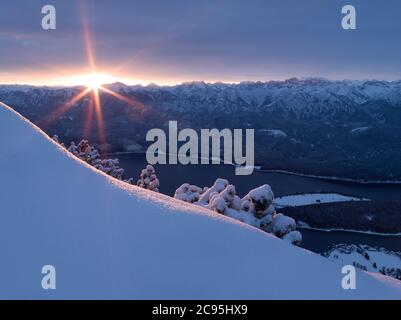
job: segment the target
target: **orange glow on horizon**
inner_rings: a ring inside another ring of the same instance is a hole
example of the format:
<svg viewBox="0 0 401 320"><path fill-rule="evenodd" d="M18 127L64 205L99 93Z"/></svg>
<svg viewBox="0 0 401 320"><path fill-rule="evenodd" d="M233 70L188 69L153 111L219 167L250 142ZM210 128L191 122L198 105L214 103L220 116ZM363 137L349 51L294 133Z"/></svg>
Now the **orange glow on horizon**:
<svg viewBox="0 0 401 320"><path fill-rule="evenodd" d="M93 73L82 75L75 76L71 77L70 81L77 84L78 85L82 85L93 90L97 90L98 89L103 85L118 82L118 78L116 78L108 74L103 73L99 73L93 72Z"/></svg>
<svg viewBox="0 0 401 320"><path fill-rule="evenodd" d="M23 85L61 87L86 86L87 80L93 72L87 68L76 68L67 70L61 69L56 72L44 69L40 72L34 70L30 70L8 73L0 71L0 85L5 84L14 85ZM126 71L125 73L113 73L111 69L106 66L99 66L94 73L99 74L104 76L103 85L119 82L128 85L141 85L146 86L152 83L162 86L170 86L179 85L186 82L199 81L203 81L207 83L215 83L217 82L231 84L237 84L243 81L269 81L273 79L278 80L285 80L285 77L263 78L249 78L245 77L237 78L206 78L197 76L193 77L188 76L184 77L177 77L165 76L158 74L152 75L151 73L147 74L136 72L134 76Z"/></svg>

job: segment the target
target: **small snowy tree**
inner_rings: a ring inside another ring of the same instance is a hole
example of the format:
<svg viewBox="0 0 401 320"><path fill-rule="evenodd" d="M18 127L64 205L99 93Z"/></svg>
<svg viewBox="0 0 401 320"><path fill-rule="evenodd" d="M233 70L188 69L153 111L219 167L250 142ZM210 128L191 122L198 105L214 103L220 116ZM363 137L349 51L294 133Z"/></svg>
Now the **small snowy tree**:
<svg viewBox="0 0 401 320"><path fill-rule="evenodd" d="M138 186L145 189L151 190L157 192L159 192L158 188L160 185L158 178L157 178L155 170L153 166L147 164L146 168L141 171L140 178L137 183Z"/></svg>
<svg viewBox="0 0 401 320"><path fill-rule="evenodd" d="M64 148L65 148L65 144L62 142L60 142L59 137L59 136L55 134L52 136L52 140L57 143Z"/></svg>
<svg viewBox="0 0 401 320"><path fill-rule="evenodd" d="M241 208L241 200L236 194L235 186L229 184L219 193L218 191L214 191L210 194L209 201L209 206L213 209L215 209L217 203L222 203L219 199L218 201L215 199L219 198L223 200L227 209L228 208L239 211ZM220 188L216 188L215 190L220 190ZM221 185L225 185L225 182ZM219 183L215 184L219 186ZM221 204L219 204L219 207L221 207Z"/></svg>
<svg viewBox="0 0 401 320"><path fill-rule="evenodd" d="M213 186L209 188L206 188L202 194L199 200L199 202L206 205L209 204L211 194L215 192L219 193L223 191L228 185L229 184L227 180L225 179L218 178L215 182Z"/></svg>
<svg viewBox="0 0 401 320"><path fill-rule="evenodd" d="M120 168L118 159L104 159L99 162L95 167L109 175L117 179L122 180L122 178L124 174L124 169Z"/></svg>
<svg viewBox="0 0 401 320"><path fill-rule="evenodd" d="M59 139L58 135L54 134L52 138L56 143L60 143L59 140Z"/></svg>
<svg viewBox="0 0 401 320"><path fill-rule="evenodd" d="M86 161L87 163L87 150L89 147L89 142L86 140L81 140L78 145L77 148L77 155L80 159Z"/></svg>
<svg viewBox="0 0 401 320"><path fill-rule="evenodd" d="M74 141L73 140L70 144L70 145L68 149L68 151L75 155L76 157L78 154L78 150L76 145Z"/></svg>
<svg viewBox="0 0 401 320"><path fill-rule="evenodd" d="M85 151L85 161L92 165L95 165L101 163L100 154L97 149L92 146L89 145Z"/></svg>
<svg viewBox="0 0 401 320"><path fill-rule="evenodd" d="M247 212L251 212L253 214L258 218L262 218L268 214L274 198L274 195L270 186L266 184L261 186L250 191L242 200L242 206Z"/></svg>
<svg viewBox="0 0 401 320"><path fill-rule="evenodd" d="M282 238L283 237L296 229L296 224L294 219L290 217L284 215L280 213L273 215L273 219L269 225L265 226L266 231L272 233L278 237Z"/></svg>
<svg viewBox="0 0 401 320"><path fill-rule="evenodd" d="M198 187L194 185L191 185L187 183L185 183L179 187L176 191L174 195L174 198L191 203L193 203L199 201L201 195L204 191L203 189Z"/></svg>
<svg viewBox="0 0 401 320"><path fill-rule="evenodd" d="M300 245L300 244L302 240L302 236L300 232L295 230L296 231L292 231L282 237L283 240L295 245Z"/></svg>
<svg viewBox="0 0 401 320"><path fill-rule="evenodd" d="M221 214L225 214L227 210L227 204L223 197L222 198L219 194L215 193L211 198L209 205L210 209L211 209Z"/></svg>

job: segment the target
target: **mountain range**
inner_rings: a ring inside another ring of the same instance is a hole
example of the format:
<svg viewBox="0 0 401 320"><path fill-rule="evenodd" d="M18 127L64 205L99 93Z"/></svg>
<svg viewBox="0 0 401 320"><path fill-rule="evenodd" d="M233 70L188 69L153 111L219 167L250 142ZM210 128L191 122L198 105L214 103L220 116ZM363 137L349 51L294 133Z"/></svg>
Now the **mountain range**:
<svg viewBox="0 0 401 320"><path fill-rule="evenodd" d="M308 174L363 180L401 180L401 81L380 81L376 80L358 81L349 80L333 81L317 78L299 79L295 78L284 81L254 82L242 82L237 84L192 82L171 86L158 86L154 84L129 86L120 82L103 86L125 98L121 99L100 90L100 97L107 143L100 143L95 115L88 118L91 93L89 93L51 121L45 120L58 108L64 105L81 91L84 87L44 87L9 85L0 85L0 100L9 105L36 124L50 135L57 134L63 142L87 138L105 152L138 152L146 150L145 134L151 128L161 128L167 130L168 120L177 120L180 128L189 127L198 130L202 128L232 128L255 129L255 162L266 169L277 169ZM92 127L88 129L88 122L92 122Z"/></svg>

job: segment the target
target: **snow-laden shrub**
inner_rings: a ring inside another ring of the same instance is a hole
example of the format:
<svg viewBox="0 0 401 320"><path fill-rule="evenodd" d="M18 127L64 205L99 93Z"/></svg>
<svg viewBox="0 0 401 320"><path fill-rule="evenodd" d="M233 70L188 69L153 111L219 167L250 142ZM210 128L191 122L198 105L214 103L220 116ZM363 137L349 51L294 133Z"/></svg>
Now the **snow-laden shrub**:
<svg viewBox="0 0 401 320"><path fill-rule="evenodd" d="M86 140L81 140L77 146L77 156L82 160L86 161L87 150L90 146L89 147L89 142Z"/></svg>
<svg viewBox="0 0 401 320"><path fill-rule="evenodd" d="M52 138L56 143L60 143L59 140L59 139L58 135L54 134L52 137Z"/></svg>
<svg viewBox="0 0 401 320"><path fill-rule="evenodd" d="M98 169L115 178L121 180L124 174L124 169L120 168L118 159L102 159L104 160L100 160L97 164L93 165Z"/></svg>
<svg viewBox="0 0 401 320"><path fill-rule="evenodd" d="M247 198L246 200L242 200L241 203L241 210L245 212L250 212L251 208L251 203Z"/></svg>
<svg viewBox="0 0 401 320"><path fill-rule="evenodd" d="M182 200L187 202L192 203L199 201L200 197L200 196L204 191L204 190L194 185L191 185L187 183L185 183L179 187L176 191L174 195L174 198Z"/></svg>
<svg viewBox="0 0 401 320"><path fill-rule="evenodd" d="M101 163L100 154L97 149L91 146L87 146L89 147L85 150L85 161L93 165L95 165Z"/></svg>
<svg viewBox="0 0 401 320"><path fill-rule="evenodd" d="M226 188L228 184L229 184L227 180L219 178L215 181L215 182L213 186L209 188L206 188L202 194L199 200L199 202L206 205L207 204L209 204L211 194L214 192L220 193L221 192Z"/></svg>
<svg viewBox="0 0 401 320"><path fill-rule="evenodd" d="M298 245L302 239L302 234L295 230L296 226L295 220L280 213L276 213L273 203L274 195L270 186L266 184L250 191L246 196L241 199L236 193L235 186L229 184L227 180L218 178L210 188L203 188L185 183L176 190L174 197L181 200L208 208L216 212L233 218L261 229L287 241L290 243Z"/></svg>
<svg viewBox="0 0 401 320"><path fill-rule="evenodd" d="M70 144L69 148L67 150L76 156L78 156L77 146L76 145L74 141L73 140Z"/></svg>
<svg viewBox="0 0 401 320"><path fill-rule="evenodd" d="M278 237L283 237L287 234L296 229L296 224L294 219L290 217L284 215L280 213L276 214L274 214L271 223L269 224L265 227L268 232L272 233Z"/></svg>
<svg viewBox="0 0 401 320"><path fill-rule="evenodd" d="M261 218L268 214L268 210L272 203L274 198L274 195L270 186L266 184L261 186L250 191L246 196L242 198L242 202L243 202L242 206L248 210L246 211L253 213L257 218Z"/></svg>
<svg viewBox="0 0 401 320"><path fill-rule="evenodd" d="M295 245L299 245L300 244L302 240L302 236L300 232L295 230L296 231L291 231L291 232L283 236L282 239L290 243Z"/></svg>
<svg viewBox="0 0 401 320"><path fill-rule="evenodd" d="M141 171L140 178L137 183L137 187L138 186L145 189L151 190L157 192L159 192L158 188L160 185L159 181L156 175L154 167L150 165L147 165L146 168Z"/></svg>
<svg viewBox="0 0 401 320"><path fill-rule="evenodd" d="M64 143L59 140L59 136L55 134L55 135L52 136L53 141L59 144L60 144L60 146L64 147L65 149L65 147Z"/></svg>
<svg viewBox="0 0 401 320"><path fill-rule="evenodd" d="M231 205L230 208L234 209L235 210L240 211L241 209L241 198L239 196L235 195Z"/></svg>
<svg viewBox="0 0 401 320"><path fill-rule="evenodd" d="M209 204L209 208L221 214L224 214L227 210L227 205L224 199L218 194L214 194Z"/></svg>

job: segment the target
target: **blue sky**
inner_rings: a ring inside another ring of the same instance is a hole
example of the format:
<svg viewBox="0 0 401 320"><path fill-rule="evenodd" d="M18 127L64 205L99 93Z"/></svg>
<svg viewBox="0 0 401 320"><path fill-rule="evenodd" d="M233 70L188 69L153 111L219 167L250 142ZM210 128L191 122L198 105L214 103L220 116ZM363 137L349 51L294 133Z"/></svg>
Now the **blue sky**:
<svg viewBox="0 0 401 320"><path fill-rule="evenodd" d="M91 41L96 61L96 70L134 81L168 83L195 80L236 82L243 80L265 80L315 76L336 79L399 79L401 71L401 2L396 0L350 0L346 1L330 0L213 0L191 1L172 0L132 1L18 0L0 0L0 82L31 82L52 83L54 79L69 75L85 73L89 70L82 29L83 21L87 21L91 31ZM41 30L41 7L46 4L53 4L57 10L57 28L54 32ZM357 30L344 31L341 27L341 7L346 4L355 5L357 12Z"/></svg>

